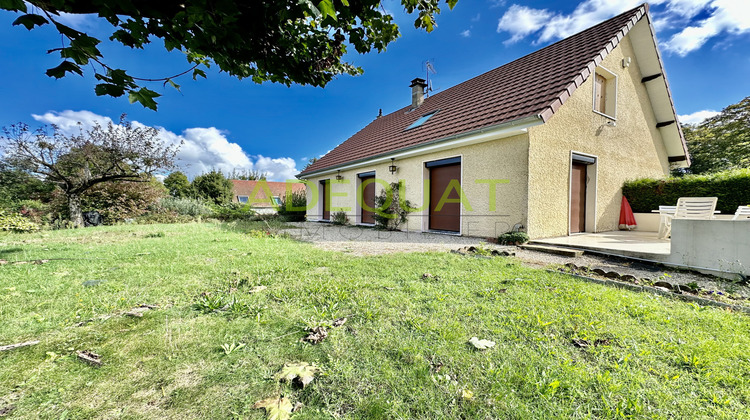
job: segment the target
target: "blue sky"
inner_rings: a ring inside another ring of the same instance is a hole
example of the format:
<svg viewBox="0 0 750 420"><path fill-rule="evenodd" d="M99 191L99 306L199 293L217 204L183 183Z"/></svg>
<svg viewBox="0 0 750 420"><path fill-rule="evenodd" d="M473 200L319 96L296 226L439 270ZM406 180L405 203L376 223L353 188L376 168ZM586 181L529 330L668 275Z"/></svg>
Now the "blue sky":
<svg viewBox="0 0 750 420"><path fill-rule="evenodd" d="M129 103L125 98L95 97L93 72L54 81L43 73L60 62L56 56L45 54L48 49L60 46L60 39L50 27L32 30L10 26L16 15L0 11L0 74L1 126L21 121L35 125L52 122L69 127L73 121L116 120L122 112L139 123L161 127L164 138L170 141L185 140L180 161L190 175L212 168L258 169L269 172L272 178L282 180L300 171L307 158L322 155L372 121L381 107L386 114L410 103L409 80L424 76L424 61L431 60L438 73L431 76L435 92L443 90L640 4L630 0L587 0L579 2L460 0L452 12L445 6L436 30L429 34L412 28L413 17L404 14L398 1L383 1L386 9L395 13L403 35L384 54L350 55L348 60L366 69L360 77L341 76L324 88L262 84L237 80L211 69L206 80L179 79L182 92L156 84L149 87L161 93L158 113ZM650 5L676 107L683 121L695 122L750 94L750 4L745 0L661 0ZM161 77L180 72L188 67L181 53L165 53L157 39L153 47L137 52L115 44L104 45L102 50L109 65L125 67L135 76ZM107 24L90 16L67 16L67 23L105 39Z"/></svg>

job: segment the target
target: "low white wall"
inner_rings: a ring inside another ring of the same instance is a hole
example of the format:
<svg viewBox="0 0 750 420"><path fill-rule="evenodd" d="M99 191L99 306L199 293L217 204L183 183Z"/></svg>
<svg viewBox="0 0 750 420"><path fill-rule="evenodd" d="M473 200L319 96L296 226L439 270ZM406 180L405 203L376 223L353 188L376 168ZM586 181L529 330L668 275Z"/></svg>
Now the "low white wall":
<svg viewBox="0 0 750 420"><path fill-rule="evenodd" d="M750 220L741 220L735 221L723 219L711 220L698 220L676 219L672 221L671 240L671 254L668 258L668 262L690 266L691 268L713 270L723 273L721 277L732 277L726 273L741 273L745 275L750 275Z"/></svg>
<svg viewBox="0 0 750 420"><path fill-rule="evenodd" d="M659 232L660 217L659 213L634 213L635 218L637 226L636 230L640 231ZM716 214L714 217L715 220L731 220L734 215L728 214Z"/></svg>
<svg viewBox="0 0 750 420"><path fill-rule="evenodd" d="M634 213L635 218L637 226L636 230L641 231L645 231L658 232L659 228L660 219L660 215L657 213Z"/></svg>

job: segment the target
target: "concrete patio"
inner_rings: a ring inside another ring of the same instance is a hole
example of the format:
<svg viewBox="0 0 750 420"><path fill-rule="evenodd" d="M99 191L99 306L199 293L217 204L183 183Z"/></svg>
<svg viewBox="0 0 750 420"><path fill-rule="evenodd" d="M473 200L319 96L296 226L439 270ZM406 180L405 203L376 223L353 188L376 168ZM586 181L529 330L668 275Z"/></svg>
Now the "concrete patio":
<svg viewBox="0 0 750 420"><path fill-rule="evenodd" d="M590 233L578 234L561 237L536 240L532 241L533 244L560 246L613 255L661 262L666 260L671 254L671 244L669 239L658 239L657 232L645 231L609 231L611 232Z"/></svg>

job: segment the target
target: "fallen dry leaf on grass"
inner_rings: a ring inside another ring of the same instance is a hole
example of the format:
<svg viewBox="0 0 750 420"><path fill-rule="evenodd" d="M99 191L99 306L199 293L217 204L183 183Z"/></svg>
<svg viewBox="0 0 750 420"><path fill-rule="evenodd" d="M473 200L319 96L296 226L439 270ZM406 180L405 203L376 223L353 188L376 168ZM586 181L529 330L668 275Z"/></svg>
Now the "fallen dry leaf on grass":
<svg viewBox="0 0 750 420"><path fill-rule="evenodd" d="M322 342L326 337L327 339L328 333L326 327L320 326L311 329L309 334L300 341L308 342L312 344L316 344Z"/></svg>
<svg viewBox="0 0 750 420"><path fill-rule="evenodd" d="M282 370L275 375L276 379L281 381L294 382L304 387L314 380L316 374L322 370L315 365L311 365L305 362L300 362L298 363L290 363L284 364Z"/></svg>
<svg viewBox="0 0 750 420"><path fill-rule="evenodd" d="M285 420L290 418L293 408L291 401L287 398L279 396L280 397L272 397L256 402L253 406L254 409L265 408L268 420Z"/></svg>
<svg viewBox="0 0 750 420"><path fill-rule="evenodd" d="M480 340L476 337L472 337L469 341L469 343L479 350L484 350L495 346L496 343L494 341L486 340L484 339Z"/></svg>
<svg viewBox="0 0 750 420"><path fill-rule="evenodd" d="M346 316L341 318L339 318L333 321L332 326L335 327L339 327L345 324L347 320Z"/></svg>

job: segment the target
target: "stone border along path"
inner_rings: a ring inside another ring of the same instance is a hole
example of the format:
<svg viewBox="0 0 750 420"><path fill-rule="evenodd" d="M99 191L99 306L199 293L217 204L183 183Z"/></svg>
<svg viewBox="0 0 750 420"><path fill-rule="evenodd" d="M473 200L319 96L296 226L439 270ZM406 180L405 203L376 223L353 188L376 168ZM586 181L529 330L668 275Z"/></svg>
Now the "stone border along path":
<svg viewBox="0 0 750 420"><path fill-rule="evenodd" d="M674 296L700 303L735 308L745 308L750 305L750 286L740 284L699 273L615 257L588 254L578 257L568 257L523 249L513 246L502 246L488 243L482 238L433 233L393 231L379 231L369 227L349 226L338 226L316 222L289 223L295 227L281 230L295 239L311 243L321 249L341 252L357 256L365 256L407 252L456 252L467 247L480 245L486 249L495 250L501 254L514 254L517 259L529 266L548 270L552 267L568 267L567 274L603 284L620 285L634 290L647 291ZM702 289L720 296L730 294L741 296L743 300L733 300L734 305L690 294L673 293L672 290L690 290L686 285L694 282ZM636 281L643 283L647 281L663 287L663 291L647 285L632 283ZM607 278L603 279L588 277L588 273Z"/></svg>

